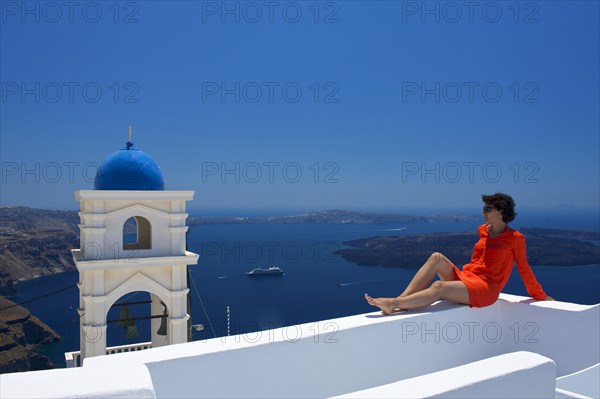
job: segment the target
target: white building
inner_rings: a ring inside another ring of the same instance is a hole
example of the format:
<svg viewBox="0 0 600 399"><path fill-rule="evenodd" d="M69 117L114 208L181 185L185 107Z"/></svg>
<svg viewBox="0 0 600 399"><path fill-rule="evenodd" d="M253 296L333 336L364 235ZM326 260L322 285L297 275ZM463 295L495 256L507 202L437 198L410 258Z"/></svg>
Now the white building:
<svg viewBox="0 0 600 399"><path fill-rule="evenodd" d="M125 294L140 291L149 292L153 318L151 322L151 342L140 345L146 347L154 347L187 342L190 316L187 312L187 266L198 263L198 254L186 251L186 202L193 199L194 191L164 191L164 181L160 168L151 157L135 148L130 140L124 149L118 150L106 158L98 170L94 184L94 190L83 190L75 192L75 197L80 203L80 249L72 251L76 266L79 272L79 301L81 356L80 361L96 356L107 354L106 339L107 317L109 309ZM125 224L129 219L135 225L134 242L127 241ZM160 336L158 332L162 314L166 314L166 337ZM119 351L124 348L112 348L109 352ZM78 360L76 353L71 365Z"/></svg>

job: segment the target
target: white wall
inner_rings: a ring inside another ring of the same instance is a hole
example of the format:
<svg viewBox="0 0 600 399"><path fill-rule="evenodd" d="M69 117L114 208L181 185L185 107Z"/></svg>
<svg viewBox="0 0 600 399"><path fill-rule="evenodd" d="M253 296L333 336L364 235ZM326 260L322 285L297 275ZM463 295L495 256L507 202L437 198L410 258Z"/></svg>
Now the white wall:
<svg viewBox="0 0 600 399"><path fill-rule="evenodd" d="M518 303L527 298L504 295L494 306L477 309L440 302L422 311L413 311L387 317L372 313L249 334L169 346L139 352L89 358L82 369L89 373L100 375L115 365L122 367L147 367L156 397L326 397L340 395L438 371L509 352L524 350L541 354L555 360L559 376L583 369L597 362L600 355L598 340L600 324L600 305L586 306L557 302ZM2 385L15 383L10 375L0 376ZM31 381L35 381L35 374L31 372Z"/></svg>
<svg viewBox="0 0 600 399"><path fill-rule="evenodd" d="M443 398L447 399L452 398L462 399L469 398L486 398L492 395L496 398L554 398L556 384L555 377L556 372L555 364L551 359L535 353L522 351L500 355L441 371L403 380L393 383L336 397L337 398L358 398L362 399L373 398Z"/></svg>

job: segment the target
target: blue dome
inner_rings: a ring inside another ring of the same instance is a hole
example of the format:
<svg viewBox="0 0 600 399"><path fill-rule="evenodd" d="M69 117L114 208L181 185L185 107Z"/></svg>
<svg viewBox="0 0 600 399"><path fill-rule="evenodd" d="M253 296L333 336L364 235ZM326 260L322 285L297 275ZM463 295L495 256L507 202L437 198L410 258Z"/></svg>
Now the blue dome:
<svg viewBox="0 0 600 399"><path fill-rule="evenodd" d="M164 181L162 173L159 166L150 156L139 150L132 147L134 144L127 142L127 148L119 150L108 156L103 162L97 172L94 182L94 190L164 190Z"/></svg>

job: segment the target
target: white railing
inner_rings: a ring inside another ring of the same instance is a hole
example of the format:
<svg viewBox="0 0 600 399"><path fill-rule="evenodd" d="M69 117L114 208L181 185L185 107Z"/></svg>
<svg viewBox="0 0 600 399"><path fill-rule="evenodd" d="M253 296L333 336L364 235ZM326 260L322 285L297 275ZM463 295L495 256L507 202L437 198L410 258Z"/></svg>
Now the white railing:
<svg viewBox="0 0 600 399"><path fill-rule="evenodd" d="M131 352L143 350L152 348L152 343L150 342L146 342L142 343L139 343L127 345L111 347L106 348L106 355L111 354L127 352Z"/></svg>
<svg viewBox="0 0 600 399"><path fill-rule="evenodd" d="M152 342L145 342L143 343L139 343L119 346L109 347L105 350L107 355L118 353L133 352L152 348ZM67 368L77 367L81 367L81 355L80 351L75 351L71 352L65 352L65 359Z"/></svg>
<svg viewBox="0 0 600 399"><path fill-rule="evenodd" d="M80 367L80 351L75 351L73 352L66 352L65 355L66 367L69 368Z"/></svg>

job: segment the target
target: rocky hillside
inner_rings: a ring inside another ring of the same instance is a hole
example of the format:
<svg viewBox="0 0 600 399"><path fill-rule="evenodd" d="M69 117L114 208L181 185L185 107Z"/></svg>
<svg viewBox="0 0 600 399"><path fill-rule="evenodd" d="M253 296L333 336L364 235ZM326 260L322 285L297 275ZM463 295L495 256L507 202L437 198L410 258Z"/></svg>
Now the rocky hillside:
<svg viewBox="0 0 600 399"><path fill-rule="evenodd" d="M0 291L6 291L13 281L33 278L44 275L70 270L75 268L70 254L70 250L79 246L79 217L76 211L67 210L63 211L37 209L25 207L0 207Z"/></svg>
<svg viewBox="0 0 600 399"><path fill-rule="evenodd" d="M59 335L24 308L15 304L4 297L0 297L0 373L18 372L53 368L53 365L47 357L36 353L36 349L41 345L59 340Z"/></svg>

